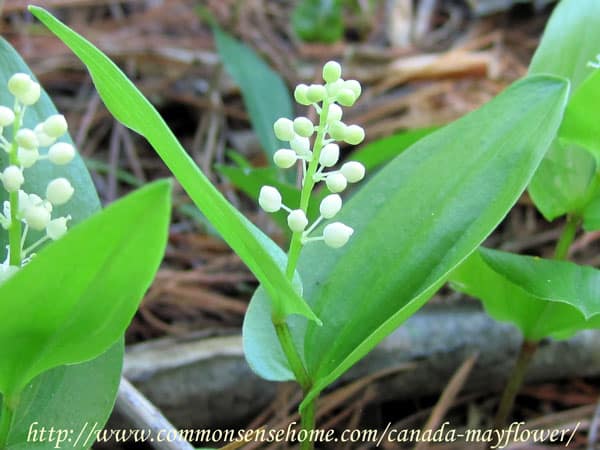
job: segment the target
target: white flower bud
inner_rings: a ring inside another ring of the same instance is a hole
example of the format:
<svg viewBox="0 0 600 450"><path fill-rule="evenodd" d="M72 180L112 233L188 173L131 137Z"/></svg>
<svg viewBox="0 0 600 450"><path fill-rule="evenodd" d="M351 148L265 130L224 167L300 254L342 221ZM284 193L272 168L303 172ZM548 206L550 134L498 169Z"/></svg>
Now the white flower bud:
<svg viewBox="0 0 600 450"><path fill-rule="evenodd" d="M322 166L327 167L332 167L338 162L340 150L338 145L334 143L329 143L322 148L321 153L319 158L319 162Z"/></svg>
<svg viewBox="0 0 600 450"><path fill-rule="evenodd" d="M17 155L20 165L24 168L29 168L33 166L38 160L40 155L38 149L32 149L32 150L19 147L18 150Z"/></svg>
<svg viewBox="0 0 600 450"><path fill-rule="evenodd" d="M11 94L18 98L19 97L26 94L34 82L28 74L22 73L16 73L12 75L8 81L8 89Z"/></svg>
<svg viewBox="0 0 600 450"><path fill-rule="evenodd" d="M28 149L33 149L37 148L39 144L36 135L31 129L23 128L16 133L15 139L19 146Z"/></svg>
<svg viewBox="0 0 600 450"><path fill-rule="evenodd" d="M331 123L342 120L341 119L343 114L342 108L338 105L334 103L329 106L329 107L327 119L327 123Z"/></svg>
<svg viewBox="0 0 600 450"><path fill-rule="evenodd" d="M298 155L305 159L309 161L312 160L312 153L310 150L310 142L308 138L299 136L296 135L290 142L291 149L295 151Z"/></svg>
<svg viewBox="0 0 600 450"><path fill-rule="evenodd" d="M51 204L56 205L61 205L67 203L70 199L74 193L74 189L69 181L65 178L58 178L51 181L48 185L46 191L46 197Z"/></svg>
<svg viewBox="0 0 600 450"><path fill-rule="evenodd" d="M325 181L327 186L331 192L335 193L342 192L347 186L347 181L343 174L339 173L328 174Z"/></svg>
<svg viewBox="0 0 600 450"><path fill-rule="evenodd" d="M325 219L329 219L335 216L341 209L342 205L342 201L341 197L337 194L330 194L324 198L321 202L320 207L320 213Z"/></svg>
<svg viewBox="0 0 600 450"><path fill-rule="evenodd" d="M60 217L56 219L50 221L46 227L46 233L49 238L53 240L56 240L62 237L67 231L67 223L71 218L71 216L64 217Z"/></svg>
<svg viewBox="0 0 600 450"><path fill-rule="evenodd" d="M337 102L341 105L349 107L353 105L354 104L356 100L356 96L353 91L349 89L344 87L345 88L340 89L336 97Z"/></svg>
<svg viewBox="0 0 600 450"><path fill-rule="evenodd" d="M300 84L295 88L294 93L294 97L297 103L307 106L311 104L307 97L308 87L306 84Z"/></svg>
<svg viewBox="0 0 600 450"><path fill-rule="evenodd" d="M340 64L335 61L329 61L324 65L322 74L324 80L328 83L332 83L336 81L340 78L341 74L341 68Z"/></svg>
<svg viewBox="0 0 600 450"><path fill-rule="evenodd" d="M342 165L340 170L349 183L356 183L360 181L364 178L365 174L365 169L364 165L358 162L354 161L350 161Z"/></svg>
<svg viewBox="0 0 600 450"><path fill-rule="evenodd" d="M39 147L47 147L53 144L56 140L55 138L48 135L44 130L44 123L39 123L33 130L36 136L38 143Z"/></svg>
<svg viewBox="0 0 600 450"><path fill-rule="evenodd" d="M313 134L314 130L314 124L306 117L298 117L293 120L294 127L294 131L300 136L305 137L309 137Z"/></svg>
<svg viewBox="0 0 600 450"><path fill-rule="evenodd" d="M280 210L282 205L282 199L281 195L277 189L271 186L263 186L260 191L259 196L259 204L263 210L270 213L275 212Z"/></svg>
<svg viewBox="0 0 600 450"><path fill-rule="evenodd" d="M0 106L0 128L8 126L12 124L14 120L15 116L13 111L9 108L5 106Z"/></svg>
<svg viewBox="0 0 600 450"><path fill-rule="evenodd" d="M274 124L274 132L277 138L283 141L287 141L291 140L294 136L294 128L293 123L290 119L284 118L279 118Z"/></svg>
<svg viewBox="0 0 600 450"><path fill-rule="evenodd" d="M43 206L39 205L39 206L30 205L24 212L24 219L27 224L32 229L40 231L45 229L49 223L51 219L51 215L49 211Z"/></svg>
<svg viewBox="0 0 600 450"><path fill-rule="evenodd" d="M317 84L311 84L308 88L306 94L308 100L312 103L316 103L322 101L325 97L327 93L326 89L323 85Z"/></svg>
<svg viewBox="0 0 600 450"><path fill-rule="evenodd" d="M297 160L297 156L295 151L290 149L280 149L275 152L273 158L276 165L281 168L286 169L291 167L295 164Z"/></svg>
<svg viewBox="0 0 600 450"><path fill-rule="evenodd" d="M301 232L305 229L308 224L308 220L303 210L297 209L290 212L287 218L288 225L293 232Z"/></svg>
<svg viewBox="0 0 600 450"><path fill-rule="evenodd" d="M343 140L349 144L354 145L360 144L364 140L365 134L364 129L357 125L351 125L345 128Z"/></svg>
<svg viewBox="0 0 600 450"><path fill-rule="evenodd" d="M57 138L61 136L67 132L68 126L67 122L64 116L60 114L56 114L49 117L44 121L43 126L44 131L47 135L52 137Z"/></svg>
<svg viewBox="0 0 600 450"><path fill-rule="evenodd" d="M72 144L62 142L58 142L50 147L48 151L48 157L51 162L57 165L63 165L67 164L72 161L75 155L75 150Z"/></svg>
<svg viewBox="0 0 600 450"><path fill-rule="evenodd" d="M353 229L340 222L335 222L325 226L323 233L324 240L326 245L333 248L337 248L341 247L347 243L350 237L354 231Z"/></svg>
<svg viewBox="0 0 600 450"><path fill-rule="evenodd" d="M347 80L345 81L344 82L344 88L350 90L354 93L355 99L359 98L362 92L362 88L360 84L357 80Z"/></svg>
<svg viewBox="0 0 600 450"><path fill-rule="evenodd" d="M329 124L328 129L329 134L333 139L343 141L346 135L346 130L347 126L342 122L340 121L336 121Z"/></svg>
<svg viewBox="0 0 600 450"><path fill-rule="evenodd" d="M332 83L328 83L326 87L327 93L329 97L336 97L341 89L344 87L344 80L340 78L336 81Z"/></svg>
<svg viewBox="0 0 600 450"><path fill-rule="evenodd" d="M21 169L14 165L12 165L5 168L1 175L2 182L4 187L7 192L17 192L24 183L24 177Z"/></svg>
<svg viewBox="0 0 600 450"><path fill-rule="evenodd" d="M35 104L39 99L41 95L41 86L37 82L33 82L30 86L28 91L24 94L16 97L23 105L29 106Z"/></svg>

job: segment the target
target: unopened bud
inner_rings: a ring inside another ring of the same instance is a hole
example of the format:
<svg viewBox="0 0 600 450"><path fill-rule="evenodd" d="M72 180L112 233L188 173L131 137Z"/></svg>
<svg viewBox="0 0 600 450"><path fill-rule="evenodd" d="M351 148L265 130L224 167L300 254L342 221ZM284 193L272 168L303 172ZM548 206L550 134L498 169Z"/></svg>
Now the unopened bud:
<svg viewBox="0 0 600 450"><path fill-rule="evenodd" d="M312 103L316 103L322 101L325 97L327 92L325 86L318 84L313 84L308 87L306 95L308 100Z"/></svg>
<svg viewBox="0 0 600 450"><path fill-rule="evenodd" d="M55 138L48 135L44 130L44 123L39 123L33 130L36 136L38 143L39 147L47 147L53 144L56 140Z"/></svg>
<svg viewBox="0 0 600 450"><path fill-rule="evenodd" d="M288 216L287 221L288 225L293 232L301 232L305 229L308 224L308 220L303 210L297 209L290 212Z"/></svg>
<svg viewBox="0 0 600 450"><path fill-rule="evenodd" d="M362 88L360 84L357 80L347 80L345 81L344 82L344 88L346 89L350 89L354 94L355 96L355 100L359 98L362 92Z"/></svg>
<svg viewBox="0 0 600 450"><path fill-rule="evenodd" d="M17 98L27 93L33 81L29 75L24 73L16 73L12 75L8 81L8 88L9 92Z"/></svg>
<svg viewBox="0 0 600 450"><path fill-rule="evenodd" d="M75 155L75 150L72 144L62 142L58 142L50 147L48 151L48 157L51 162L57 165L63 165L67 164L72 161Z"/></svg>
<svg viewBox="0 0 600 450"><path fill-rule="evenodd" d="M320 213L325 219L329 219L335 216L341 209L342 205L342 201L341 197L337 194L330 194L324 198L321 202L320 207Z"/></svg>
<svg viewBox="0 0 600 450"><path fill-rule="evenodd" d="M71 215L66 217L60 217L56 219L51 220L48 224L46 228L46 232L48 237L53 240L56 240L62 237L67 231L67 222L71 219Z"/></svg>
<svg viewBox="0 0 600 450"><path fill-rule="evenodd" d="M270 213L275 212L280 210L282 205L282 199L281 195L277 189L271 186L263 186L260 191L259 196L259 204L263 210Z"/></svg>
<svg viewBox="0 0 600 450"><path fill-rule="evenodd" d="M349 144L353 145L357 145L361 143L364 139L365 135L364 129L357 125L351 125L345 128L343 140Z"/></svg>
<svg viewBox="0 0 600 450"><path fill-rule="evenodd" d="M28 226L33 229L40 231L45 229L49 223L51 219L51 215L49 211L44 207L40 205L36 206L31 205L25 210L24 215L24 219Z"/></svg>
<svg viewBox="0 0 600 450"><path fill-rule="evenodd" d="M347 181L343 174L339 173L334 173L327 176L325 181L327 186L331 192L335 193L342 192L347 186Z"/></svg>
<svg viewBox="0 0 600 450"><path fill-rule="evenodd" d="M35 104L39 99L41 95L41 86L37 82L33 82L30 86L28 91L24 94L16 97L23 105L29 106Z"/></svg>
<svg viewBox="0 0 600 450"><path fill-rule="evenodd" d="M2 181L4 187L7 192L17 192L24 183L24 179L23 174L20 168L14 165L12 165L5 168L1 175Z"/></svg>
<svg viewBox="0 0 600 450"><path fill-rule="evenodd" d="M54 138L58 138L67 132L68 126L67 122L64 116L60 114L56 114L49 117L45 120L43 124L43 128L46 134Z"/></svg>
<svg viewBox="0 0 600 450"><path fill-rule="evenodd" d="M307 97L308 87L306 84L300 84L295 88L294 93L294 97L297 103L307 106L311 104Z"/></svg>
<svg viewBox="0 0 600 450"><path fill-rule="evenodd" d="M319 158L319 162L322 166L327 167L332 167L338 162L340 150L338 145L334 143L329 143L322 148L321 153Z"/></svg>
<svg viewBox="0 0 600 450"><path fill-rule="evenodd" d="M56 205L61 205L67 203L70 199L74 193L74 189L69 181L65 178L58 178L51 181L48 185L46 191L46 197L51 204Z"/></svg>
<svg viewBox="0 0 600 450"><path fill-rule="evenodd" d="M341 105L344 106L348 107L352 106L355 102L356 100L356 96L353 91L349 89L344 87L344 88L340 89L336 97L337 102Z"/></svg>
<svg viewBox="0 0 600 450"><path fill-rule="evenodd" d="M350 161L342 165L340 170L349 183L355 183L360 181L364 178L365 174L365 169L364 165L358 162L354 161Z"/></svg>
<svg viewBox="0 0 600 450"><path fill-rule="evenodd" d="M20 165L24 168L29 168L33 166L37 162L39 158L39 152L36 148L31 150L20 147L18 149L17 155Z"/></svg>
<svg viewBox="0 0 600 450"><path fill-rule="evenodd" d="M9 108L5 106L0 106L0 128L8 126L12 124L14 120L15 116L13 111Z"/></svg>
<svg viewBox="0 0 600 450"><path fill-rule="evenodd" d="M327 120L328 123L332 123L341 120L343 113L342 108L338 105L334 103L332 103L329 107L328 113Z"/></svg>
<svg viewBox="0 0 600 450"><path fill-rule="evenodd" d="M281 168L286 169L292 167L296 163L297 159L297 155L295 151L290 149L280 149L275 152L273 156L274 161L277 166Z"/></svg>
<svg viewBox="0 0 600 450"><path fill-rule="evenodd" d="M350 237L354 231L353 229L340 222L335 222L325 226L323 233L324 240L326 245L333 248L337 248L341 247L347 243Z"/></svg>
<svg viewBox="0 0 600 450"><path fill-rule="evenodd" d="M293 123L290 119L284 118L279 118L274 124L274 130L275 136L279 139L283 141L287 141L291 140L294 136L294 128Z"/></svg>
<svg viewBox="0 0 600 450"><path fill-rule="evenodd" d="M336 81L340 78L341 74L341 68L340 64L334 61L329 61L324 65L322 73L324 81L328 83L332 83Z"/></svg>
<svg viewBox="0 0 600 450"><path fill-rule="evenodd" d="M347 127L343 122L339 121L338 121L330 123L328 129L329 134L332 138L336 140L343 141L346 135L346 129Z"/></svg>
<svg viewBox="0 0 600 450"><path fill-rule="evenodd" d="M293 120L294 127L294 131L300 136L305 137L309 137L313 134L314 130L314 125L311 120L306 117L298 117Z"/></svg>
<svg viewBox="0 0 600 450"><path fill-rule="evenodd" d="M37 148L39 144L36 135L31 129L23 128L16 133L15 139L19 146L28 149L33 149Z"/></svg>

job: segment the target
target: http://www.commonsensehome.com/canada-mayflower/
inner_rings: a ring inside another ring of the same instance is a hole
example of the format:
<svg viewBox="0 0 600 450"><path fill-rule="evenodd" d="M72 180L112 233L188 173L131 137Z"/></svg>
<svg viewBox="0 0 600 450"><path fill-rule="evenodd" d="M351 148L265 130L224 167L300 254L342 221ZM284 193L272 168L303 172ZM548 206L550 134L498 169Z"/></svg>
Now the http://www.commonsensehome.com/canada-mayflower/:
<svg viewBox="0 0 600 450"><path fill-rule="evenodd" d="M0 104L0 148L8 155L8 165L0 169L0 180L2 188L8 193L9 200L5 201L0 216L0 230L6 230L9 236L5 261L0 264L0 284L30 260L35 249L48 240L57 240L66 233L70 215L52 218L53 207L67 203L74 194L74 188L66 178L60 177L49 181L42 197L35 193L28 193L22 188L25 183L28 170L39 162L45 161L58 166L65 165L71 162L75 155L75 149L70 143L57 141L67 133L68 126L65 117L59 114L52 115L31 129L23 127L23 120L27 107L34 105L40 99L41 87L27 73L16 73L9 80L7 86L9 91L15 98L13 108ZM24 248L29 231L44 232L43 236L28 247ZM4 136L4 129L12 129L11 141Z"/></svg>
<svg viewBox="0 0 600 450"><path fill-rule="evenodd" d="M341 67L336 61L330 61L323 66L323 78L326 84L298 85L293 95L299 104L307 106L312 105L319 115L318 126L306 117L280 118L274 124L274 133L279 140L289 142L289 148L284 148L275 152L273 158L276 165L281 168L288 169L300 162L302 169L302 190L300 204L297 209L292 209L285 205L279 191L273 186L262 186L259 196L259 203L262 209L270 213L276 212L282 209L288 213L287 222L293 233L301 233L301 244L323 240L328 247L339 248L346 244L353 233L352 228L340 222L333 222L326 225L321 236L310 237L310 235L323 220L332 219L342 208L342 200L339 193L346 189L348 183L357 183L365 177L365 168L361 163L354 161L346 162L337 170L328 170L339 162L340 154L340 146L334 141L342 141L352 145L360 144L364 140L365 134L363 128L357 125L346 125L342 120L342 106L351 107L361 95L361 84L355 80L342 80L341 75ZM311 193L316 183L323 181L331 193L322 200L320 206L320 216L310 225L306 214ZM311 137L315 136L311 149Z"/></svg>

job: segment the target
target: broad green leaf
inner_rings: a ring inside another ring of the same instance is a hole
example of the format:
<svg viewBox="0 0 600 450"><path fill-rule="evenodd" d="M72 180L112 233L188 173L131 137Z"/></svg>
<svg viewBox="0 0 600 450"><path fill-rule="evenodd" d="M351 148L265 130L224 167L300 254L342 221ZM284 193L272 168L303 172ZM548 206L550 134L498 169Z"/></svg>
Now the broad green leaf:
<svg viewBox="0 0 600 450"><path fill-rule="evenodd" d="M31 168L25 170L26 183L23 188L30 193L35 193L44 197L47 184L52 178L63 177L68 178L75 189L73 197L66 205L58 206L54 209L53 218L68 214L72 216L71 225L79 222L100 209L100 203L90 176L80 157L76 156L72 162L65 166L57 166L47 161L41 161ZM0 105L13 107L14 99L7 89L7 81L13 74L18 72L27 73L34 77L30 70L20 56L5 40L0 37ZM27 107L24 122L24 126L31 128L49 116L57 113L56 109L48 95L43 90L40 100L32 107ZM4 252L7 241L7 234L3 232L0 235L0 261L4 256ZM4 151L0 151L0 167L5 167L7 163L7 155ZM40 233L30 232L28 242L36 241L41 237ZM4 189L0 189L0 206L7 198ZM68 135L60 139L61 141L73 143ZM5 130L5 137L11 137L12 130Z"/></svg>
<svg viewBox="0 0 600 450"><path fill-rule="evenodd" d="M540 43L530 65L530 74L552 74L564 77L571 81L571 92L576 93L579 87L593 71L587 65L588 61L595 60L595 55L599 52L598 43L600 39L600 3L596 0L563 0L556 7L547 25ZM551 220L563 214L573 212L573 208L578 207L584 202L593 197L591 178L597 169L596 161L586 150L580 147L555 143L548 153L547 158L551 160L548 164L544 161L535 175L529 188L529 192L536 206L542 213L546 219Z"/></svg>
<svg viewBox="0 0 600 450"><path fill-rule="evenodd" d="M17 406L8 440L7 450L55 450L59 443L55 441L41 441L40 429L53 427L57 430L74 430L60 435L61 440L60 447L76 450L84 450L89 448L96 438L91 429L99 430L103 428L113 408L119 385L124 345L122 339L100 356L90 361L79 364L60 366L43 373L35 378L25 389L21 395ZM34 441L34 434L29 434L36 431L38 440Z"/></svg>
<svg viewBox="0 0 600 450"><path fill-rule="evenodd" d="M342 37L344 30L342 12L342 0L301 0L296 6L292 14L292 24L295 32L303 41L314 42L332 43L337 41Z"/></svg>
<svg viewBox="0 0 600 450"><path fill-rule="evenodd" d="M583 147L592 152L596 159L600 159L600 120L598 120L600 113L600 70L595 70L578 88L574 93L567 106L564 119L559 132L559 137L566 141Z"/></svg>
<svg viewBox="0 0 600 450"><path fill-rule="evenodd" d="M596 195L587 205L584 212L583 217L583 228L587 231L593 231L600 230L600 195ZM597 183L600 181L597 177L596 181Z"/></svg>
<svg viewBox="0 0 600 450"><path fill-rule="evenodd" d="M273 304L274 314L280 318L293 314L300 314L318 322L318 318L312 312L306 303L293 288L269 251L270 246L264 245L269 239L230 204L199 169L173 134L157 111L125 75L109 58L81 36L59 21L42 8L31 6L30 11L67 45L82 61L88 69L100 96L109 110L117 120L146 138L173 173L194 202L234 250L248 266L267 291Z"/></svg>
<svg viewBox="0 0 600 450"><path fill-rule="evenodd" d="M368 172L390 161L419 140L441 127L420 128L403 132L371 142L363 146L356 152L351 155L351 159L362 163Z"/></svg>
<svg viewBox="0 0 600 450"><path fill-rule="evenodd" d="M114 203L104 210L72 228L63 238L48 245L22 269L0 286L0 317L4 318L0 332L0 392L9 395L20 392L34 377L54 367L90 360L107 350L123 333L134 314L160 263L165 249L170 215L170 183L165 181L154 183Z"/></svg>
<svg viewBox="0 0 600 450"><path fill-rule="evenodd" d="M444 282L448 274L489 235L518 199L555 135L561 120L568 93L568 82L547 76L536 76L517 82L485 106L421 140L386 166L349 201L338 218L356 231L348 244L337 252L318 244L307 246L301 258L298 270L303 279L305 294L324 322L321 328L308 323L303 346L309 372L315 383L307 401L341 375L425 303Z"/></svg>
<svg viewBox="0 0 600 450"><path fill-rule="evenodd" d="M587 151L575 145L564 144L559 140L555 140L540 165L529 186L529 193L536 206L547 220L551 221L567 213L583 211L591 195L595 190L594 180L596 171L596 163L593 156Z"/></svg>
<svg viewBox="0 0 600 450"><path fill-rule="evenodd" d="M240 88L246 109L253 127L258 136L269 161L274 166L272 157L276 150L283 147L283 143L276 138L273 131L273 123L281 117L293 118L293 106L288 89L280 75L271 69L252 49L232 37L217 26L213 24L213 31L218 52L227 71Z"/></svg>
<svg viewBox="0 0 600 450"><path fill-rule="evenodd" d="M489 314L497 320L511 322L519 328L527 340L538 341L546 337L567 338L577 331L599 324L600 302L598 295L600 291L600 271L591 267L579 266L570 262L550 260L481 248L452 273L450 278L454 288L481 300Z"/></svg>

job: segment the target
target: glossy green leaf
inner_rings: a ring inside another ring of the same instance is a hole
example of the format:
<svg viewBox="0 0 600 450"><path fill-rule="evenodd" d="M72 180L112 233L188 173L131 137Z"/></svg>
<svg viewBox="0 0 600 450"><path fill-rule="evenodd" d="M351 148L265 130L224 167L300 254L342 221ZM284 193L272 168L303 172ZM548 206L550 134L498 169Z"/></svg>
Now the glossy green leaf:
<svg viewBox="0 0 600 450"><path fill-rule="evenodd" d="M271 69L252 49L232 37L217 26L213 24L213 30L218 51L226 70L240 88L253 128L258 135L269 162L275 167L272 157L275 151L283 147L283 143L276 138L273 131L273 125L276 120L282 117L293 118L293 107L288 88L279 74Z"/></svg>
<svg viewBox="0 0 600 450"><path fill-rule="evenodd" d="M580 266L570 262L550 260L481 248L475 253L450 276L455 289L481 299L488 313L497 320L513 322L521 331L527 340L537 341L546 337L567 338L577 331L599 324L600 304L600 271L592 267Z"/></svg>
<svg viewBox="0 0 600 450"><path fill-rule="evenodd" d="M443 283L448 273L473 251L489 235L518 199L555 135L561 119L568 92L568 82L551 77L538 76L515 83L487 105L421 140L386 166L347 203L338 219L354 228L355 232L348 244L337 252L320 245L308 246L301 258L299 270L304 282L305 295L324 320L323 327L307 326L304 344L308 369L315 382L310 398L332 382L354 364L426 302Z"/></svg>
<svg viewBox="0 0 600 450"><path fill-rule="evenodd" d="M332 250L319 243L306 246L300 259L298 270L303 280L304 294L323 320L323 327L315 327L305 322L291 324L298 343L304 337L303 346L299 346L315 384L310 399L341 375L426 302L443 283L448 273L473 251L497 225L518 199L555 135L561 119L568 92L568 82L551 77L537 76L516 83L484 107L422 139L387 165L358 191L343 208L338 219L356 229L348 244L339 250ZM261 364L271 367L286 367L280 353L262 355L276 360ZM272 337L275 332L266 315L262 317L263 329L261 336L244 336L259 340L268 334L263 330L270 327ZM269 372L271 378L284 380L285 370ZM263 346L275 347L263 341Z"/></svg>
<svg viewBox="0 0 600 450"><path fill-rule="evenodd" d="M356 152L352 154L350 159L360 162L365 166L367 172L389 162L405 150L422 138L441 127L430 127L419 129L409 130L371 142L363 146Z"/></svg>
<svg viewBox="0 0 600 450"><path fill-rule="evenodd" d="M90 361L79 364L61 366L50 370L38 376L25 388L18 401L8 441L7 450L53 450L57 448L58 441L41 441L41 428L48 430L53 427L57 430L74 430L60 435L60 447L75 450L89 449L95 438L92 428L98 430L103 428L113 408L119 385L124 346L122 339L102 355Z"/></svg>
<svg viewBox="0 0 600 450"><path fill-rule="evenodd" d="M3 319L0 336L0 392L9 395L18 392L36 376L54 367L89 360L106 351L123 333L134 314L160 263L165 249L170 215L170 183L163 181L152 184L114 203L103 211L74 227L59 240L48 245L22 269L0 286L0 315Z"/></svg>
<svg viewBox="0 0 600 450"><path fill-rule="evenodd" d="M48 183L52 178L63 177L68 178L75 189L73 197L66 205L58 206L54 209L53 218L68 214L72 216L71 225L79 222L100 209L100 203L93 184L88 172L80 157L76 156L72 162L65 166L57 166L47 161L41 161L25 171L26 181L24 188L27 192L35 193L43 197ZM14 103L14 97L6 90L7 81L13 74L18 72L27 73L34 77L30 70L20 56L5 40L0 37L0 105L12 107ZM49 116L57 113L56 108L47 94L43 90L40 100L33 106L27 108L24 120L24 126L31 128ZM7 243L7 233L0 233L0 259L4 258L4 250ZM7 163L7 155L4 151L0 151L0 167L5 167ZM40 233L30 232L28 243L36 241L41 237ZM0 205L7 199L5 190L0 188ZM60 139L61 141L73 143L68 135ZM11 136L11 130L5 130L5 137Z"/></svg>
<svg viewBox="0 0 600 450"><path fill-rule="evenodd" d="M530 74L541 74L548 73L564 77L570 80L572 93L576 93L579 87L593 71L587 65L588 61L594 60L599 50L597 44L600 39L600 2L593 0L563 0L556 7L547 25L540 43L530 65ZM549 162L545 161L541 164L529 188L529 193L536 206L542 213L546 219L551 220L566 213L572 212L594 196L592 178L597 169L596 161L585 149L577 146L555 143L547 154Z"/></svg>
<svg viewBox="0 0 600 450"><path fill-rule="evenodd" d="M592 152L596 159L600 159L600 122L598 118L600 115L600 70L595 70L579 87L574 93L567 106L564 119L559 132L560 138L566 141L583 147Z"/></svg>
<svg viewBox="0 0 600 450"><path fill-rule="evenodd" d="M117 66L104 54L82 37L41 8L30 6L30 11L67 45L82 61L88 69L100 96L111 113L126 126L144 136L171 170L194 202L219 232L225 240L248 266L267 291L274 307L275 314L280 317L292 314L300 314L318 322L318 320L306 303L293 288L269 251L272 247L264 244L271 241L230 204L199 169L183 148L156 110Z"/></svg>
<svg viewBox="0 0 600 450"><path fill-rule="evenodd" d="M342 0L301 0L296 6L292 14L292 25L296 34L304 41L313 42L333 43L337 41L342 37L344 30L342 12Z"/></svg>

